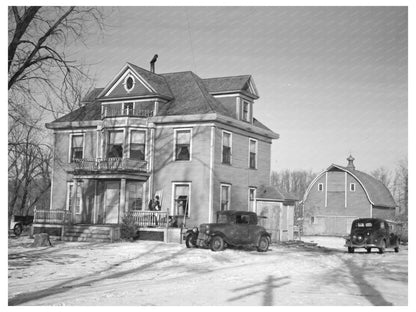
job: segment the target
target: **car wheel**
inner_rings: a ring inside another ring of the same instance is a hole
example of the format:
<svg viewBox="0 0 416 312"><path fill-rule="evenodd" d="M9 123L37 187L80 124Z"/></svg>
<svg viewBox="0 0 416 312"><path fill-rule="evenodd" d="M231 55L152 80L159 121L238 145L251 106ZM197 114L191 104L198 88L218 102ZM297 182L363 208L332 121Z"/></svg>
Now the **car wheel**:
<svg viewBox="0 0 416 312"><path fill-rule="evenodd" d="M188 248L194 248L196 247L196 243L193 239L193 235L189 235L186 237L186 241L185 241L187 249Z"/></svg>
<svg viewBox="0 0 416 312"><path fill-rule="evenodd" d="M385 251L386 246L386 242L383 240L381 244L381 247L379 249L379 254L383 254Z"/></svg>
<svg viewBox="0 0 416 312"><path fill-rule="evenodd" d="M366 249L367 253L371 253L371 248L368 248Z"/></svg>
<svg viewBox="0 0 416 312"><path fill-rule="evenodd" d="M399 245L397 245L394 249L394 250L397 254L399 251Z"/></svg>
<svg viewBox="0 0 416 312"><path fill-rule="evenodd" d="M354 248L352 247L348 247L348 253L354 253Z"/></svg>
<svg viewBox="0 0 416 312"><path fill-rule="evenodd" d="M259 243L257 247L257 251L260 252L266 252L268 250L270 242L269 243L269 238L266 236L264 235L260 237Z"/></svg>
<svg viewBox="0 0 416 312"><path fill-rule="evenodd" d="M20 236L22 232L23 228L21 224L16 224L14 227L13 231L16 236Z"/></svg>
<svg viewBox="0 0 416 312"><path fill-rule="evenodd" d="M212 251L220 251L224 249L224 240L219 236L214 236L211 241L210 243L210 247Z"/></svg>

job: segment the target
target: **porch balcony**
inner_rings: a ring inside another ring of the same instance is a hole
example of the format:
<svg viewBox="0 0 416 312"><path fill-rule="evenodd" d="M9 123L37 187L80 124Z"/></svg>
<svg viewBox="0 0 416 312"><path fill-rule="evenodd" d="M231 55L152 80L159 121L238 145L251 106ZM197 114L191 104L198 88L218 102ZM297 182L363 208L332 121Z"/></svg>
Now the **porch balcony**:
<svg viewBox="0 0 416 312"><path fill-rule="evenodd" d="M33 223L40 224L59 224L57 225L71 224L72 222L72 214L70 211L64 210L39 210L35 209L34 212L34 218Z"/></svg>
<svg viewBox="0 0 416 312"><path fill-rule="evenodd" d="M102 116L101 114L102 119L106 118L119 117L134 117L145 118L152 117L154 113L153 114L153 110L143 109L139 107L124 107L121 105L116 105L112 106L104 106L102 110Z"/></svg>
<svg viewBox="0 0 416 312"><path fill-rule="evenodd" d="M127 158L123 158L113 157L115 158L100 159L102 158L92 159L79 159L74 162L73 173L76 175L92 174L96 174L121 173L135 173L148 174L148 165L146 161L135 159Z"/></svg>

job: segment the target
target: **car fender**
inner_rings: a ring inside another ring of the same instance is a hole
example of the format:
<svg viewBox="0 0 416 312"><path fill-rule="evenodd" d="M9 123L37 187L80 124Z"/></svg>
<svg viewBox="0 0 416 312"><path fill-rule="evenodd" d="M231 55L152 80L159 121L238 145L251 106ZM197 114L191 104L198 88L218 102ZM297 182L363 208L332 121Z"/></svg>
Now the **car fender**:
<svg viewBox="0 0 416 312"><path fill-rule="evenodd" d="M260 239L262 236L266 236L269 240L269 243L271 243L271 237L270 233L269 233L265 231L261 231L260 233L259 231L256 241L256 245L258 245L260 241Z"/></svg>
<svg viewBox="0 0 416 312"><path fill-rule="evenodd" d="M215 236L220 236L224 241L225 242L228 244L230 244L231 243L223 233L218 231L216 231L209 233L210 239L210 240Z"/></svg>

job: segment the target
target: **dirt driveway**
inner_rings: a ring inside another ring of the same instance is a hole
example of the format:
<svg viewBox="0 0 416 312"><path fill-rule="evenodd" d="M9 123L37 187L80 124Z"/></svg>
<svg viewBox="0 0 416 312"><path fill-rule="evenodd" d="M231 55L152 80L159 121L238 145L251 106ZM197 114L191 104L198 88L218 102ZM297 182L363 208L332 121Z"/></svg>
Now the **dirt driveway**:
<svg viewBox="0 0 416 312"><path fill-rule="evenodd" d="M205 249L186 249L183 245L144 241L111 243L83 243L55 242L54 247L30 248L30 238L23 237L9 240L9 268L8 273L9 305L157 305L161 306L204 305L396 305L407 305L408 273L408 258L407 247L402 248L398 254L390 251L383 254L359 252L354 254L346 253L342 240L337 238L305 238L319 243L314 247L292 247L273 245L268 253L259 253L254 250L230 249L215 253Z"/></svg>

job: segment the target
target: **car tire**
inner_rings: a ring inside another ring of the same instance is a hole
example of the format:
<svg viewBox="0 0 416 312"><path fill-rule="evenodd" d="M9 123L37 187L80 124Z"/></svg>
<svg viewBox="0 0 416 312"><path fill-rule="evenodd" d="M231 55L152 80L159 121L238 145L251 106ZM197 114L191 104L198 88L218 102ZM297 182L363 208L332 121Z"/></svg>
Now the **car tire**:
<svg viewBox="0 0 416 312"><path fill-rule="evenodd" d="M367 253L371 253L371 248L366 248Z"/></svg>
<svg viewBox="0 0 416 312"><path fill-rule="evenodd" d="M16 236L20 236L23 230L23 228L21 224L16 224L14 227L13 231Z"/></svg>
<svg viewBox="0 0 416 312"><path fill-rule="evenodd" d="M262 235L259 240L258 246L257 247L257 251L260 252L267 252L268 248L269 248L270 242L268 237L264 235Z"/></svg>
<svg viewBox="0 0 416 312"><path fill-rule="evenodd" d="M214 236L211 240L210 245L211 250L215 252L218 251L222 251L224 248L224 241L222 237L218 236Z"/></svg>
<svg viewBox="0 0 416 312"><path fill-rule="evenodd" d="M348 253L354 253L354 247L348 247Z"/></svg>
<svg viewBox="0 0 416 312"><path fill-rule="evenodd" d="M193 235L191 234L187 236L186 239L185 243L187 248L193 248L197 247L196 243L193 240Z"/></svg>
<svg viewBox="0 0 416 312"><path fill-rule="evenodd" d="M397 245L394 249L394 250L397 254L399 251L399 245Z"/></svg>
<svg viewBox="0 0 416 312"><path fill-rule="evenodd" d="M379 254L383 254L385 252L386 246L386 242L383 240L381 244L381 247L379 249Z"/></svg>

